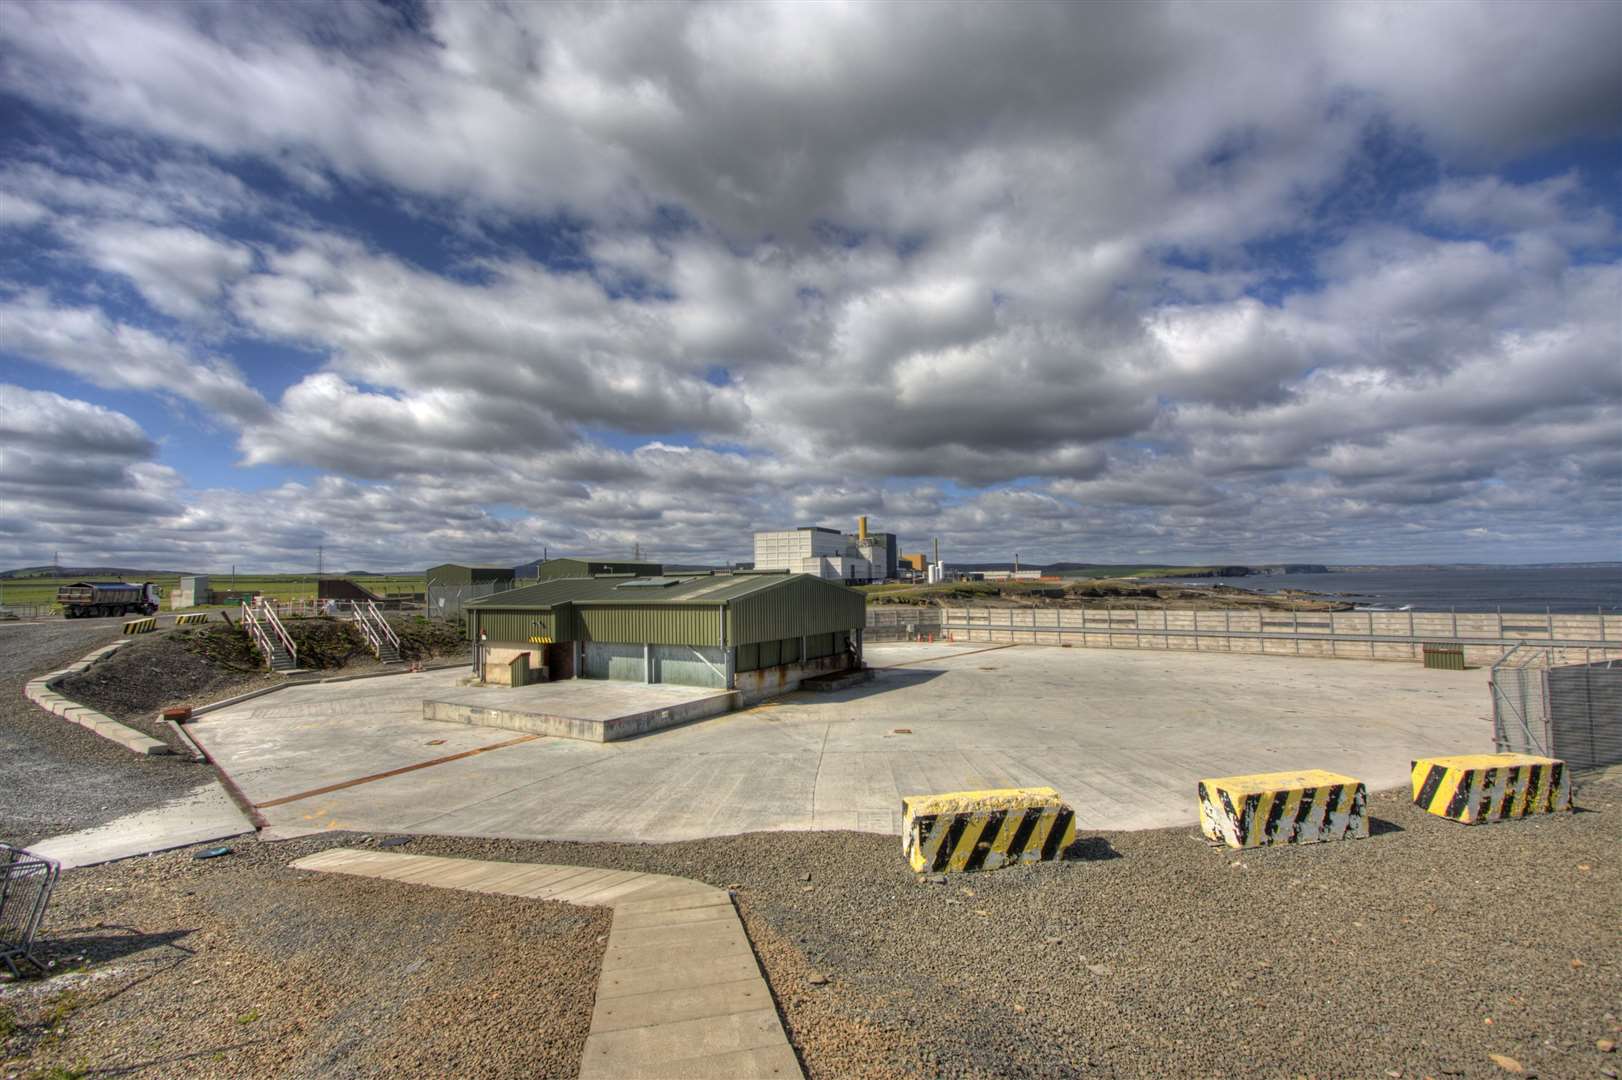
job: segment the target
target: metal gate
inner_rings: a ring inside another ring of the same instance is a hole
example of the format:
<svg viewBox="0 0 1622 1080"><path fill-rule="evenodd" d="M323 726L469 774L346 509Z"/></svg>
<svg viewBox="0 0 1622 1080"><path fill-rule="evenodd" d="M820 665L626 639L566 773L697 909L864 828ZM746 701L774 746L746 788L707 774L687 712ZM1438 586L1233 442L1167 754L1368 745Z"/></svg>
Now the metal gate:
<svg viewBox="0 0 1622 1080"><path fill-rule="evenodd" d="M16 962L24 959L44 972L44 965L31 955L34 940L59 871L56 863L21 849L0 843L0 959L16 978L22 976Z"/></svg>

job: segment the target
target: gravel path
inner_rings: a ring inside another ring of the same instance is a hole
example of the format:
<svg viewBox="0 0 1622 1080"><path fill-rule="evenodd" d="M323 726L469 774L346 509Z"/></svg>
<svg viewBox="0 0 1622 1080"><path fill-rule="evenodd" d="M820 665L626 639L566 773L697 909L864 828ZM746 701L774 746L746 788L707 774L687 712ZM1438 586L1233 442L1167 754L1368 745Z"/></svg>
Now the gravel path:
<svg viewBox="0 0 1622 1080"><path fill-rule="evenodd" d="M41 709L22 696L27 679L59 668L117 637L123 618L0 623L0 776L0 842L23 846L43 838L91 826L182 796L213 777L211 771L172 757L145 758Z"/></svg>
<svg viewBox="0 0 1622 1080"><path fill-rule="evenodd" d="M0 1075L48 1075L53 1068L144 1077L244 1077L455 1076L573 1078L588 1030L598 969L610 922L609 911L531 900L420 888L389 881L288 870L287 862L335 843L323 838L280 844L233 841L234 855L203 861L176 852L65 874L48 913L48 952L62 974L0 988L0 1010L9 1010L16 1031L0 1051Z"/></svg>

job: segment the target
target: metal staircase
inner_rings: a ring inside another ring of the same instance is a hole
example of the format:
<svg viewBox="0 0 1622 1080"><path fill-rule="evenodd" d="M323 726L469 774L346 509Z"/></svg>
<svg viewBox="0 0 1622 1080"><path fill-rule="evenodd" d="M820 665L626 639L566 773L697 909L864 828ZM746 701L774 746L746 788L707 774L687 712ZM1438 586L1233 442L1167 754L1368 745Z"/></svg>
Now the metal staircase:
<svg viewBox="0 0 1622 1080"><path fill-rule="evenodd" d="M372 600L354 602L352 606L355 620L376 656L384 664L403 662L399 651L400 639Z"/></svg>
<svg viewBox="0 0 1622 1080"><path fill-rule="evenodd" d="M270 670L283 673L298 669L296 648L273 608L260 597L242 608L243 625L266 660Z"/></svg>

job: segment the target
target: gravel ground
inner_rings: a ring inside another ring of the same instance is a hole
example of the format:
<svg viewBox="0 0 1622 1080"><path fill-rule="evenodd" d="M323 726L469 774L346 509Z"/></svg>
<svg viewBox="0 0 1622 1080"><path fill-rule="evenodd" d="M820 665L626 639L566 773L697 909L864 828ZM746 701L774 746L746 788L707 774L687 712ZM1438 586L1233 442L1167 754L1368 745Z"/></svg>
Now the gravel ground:
<svg viewBox="0 0 1622 1080"><path fill-rule="evenodd" d="M234 842L235 854L202 862L177 852L67 873L49 907L46 951L58 974L0 988L0 1076L126 1075L144 1077L317 1077L392 1076L574 1077L588 1030L598 969L610 922L608 910L410 886L394 882L288 870L287 862L336 842L323 837L280 844Z"/></svg>
<svg viewBox="0 0 1622 1080"><path fill-rule="evenodd" d="M0 842L24 846L43 838L92 826L185 794L212 776L206 769L175 758L144 758L40 708L22 696L28 679L59 668L117 637L123 618L0 623L0 778Z"/></svg>
<svg viewBox="0 0 1622 1080"><path fill-rule="evenodd" d="M745 922L811 1078L1329 1075L1333 1077L1510 1076L1488 1055L1499 1054L1544 1077L1599 1077L1622 1058L1596 1050L1597 1039L1622 1039L1622 950L1622 783L1604 780L1580 789L1581 813L1471 828L1427 816L1394 792L1372 797L1377 834L1368 840L1244 853L1209 847L1189 829L1088 835L1068 863L952 877L940 886L906 871L896 838L850 833L765 833L671 845L599 845L418 838L401 850L629 868L676 874L736 888Z"/></svg>

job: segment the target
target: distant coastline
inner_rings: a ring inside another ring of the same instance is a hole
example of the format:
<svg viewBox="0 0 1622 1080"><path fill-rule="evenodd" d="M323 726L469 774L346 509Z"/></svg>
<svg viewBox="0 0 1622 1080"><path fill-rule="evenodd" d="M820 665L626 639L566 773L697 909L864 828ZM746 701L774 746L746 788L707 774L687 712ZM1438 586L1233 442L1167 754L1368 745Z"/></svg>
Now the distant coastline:
<svg viewBox="0 0 1622 1080"><path fill-rule="evenodd" d="M1235 588L1266 595L1287 591L1343 601L1365 610L1436 610L1574 613L1622 610L1622 562L1529 566L1490 566L1330 567L1321 572L1203 576L1196 585L1181 574L1165 576L1166 582L1192 588Z"/></svg>

